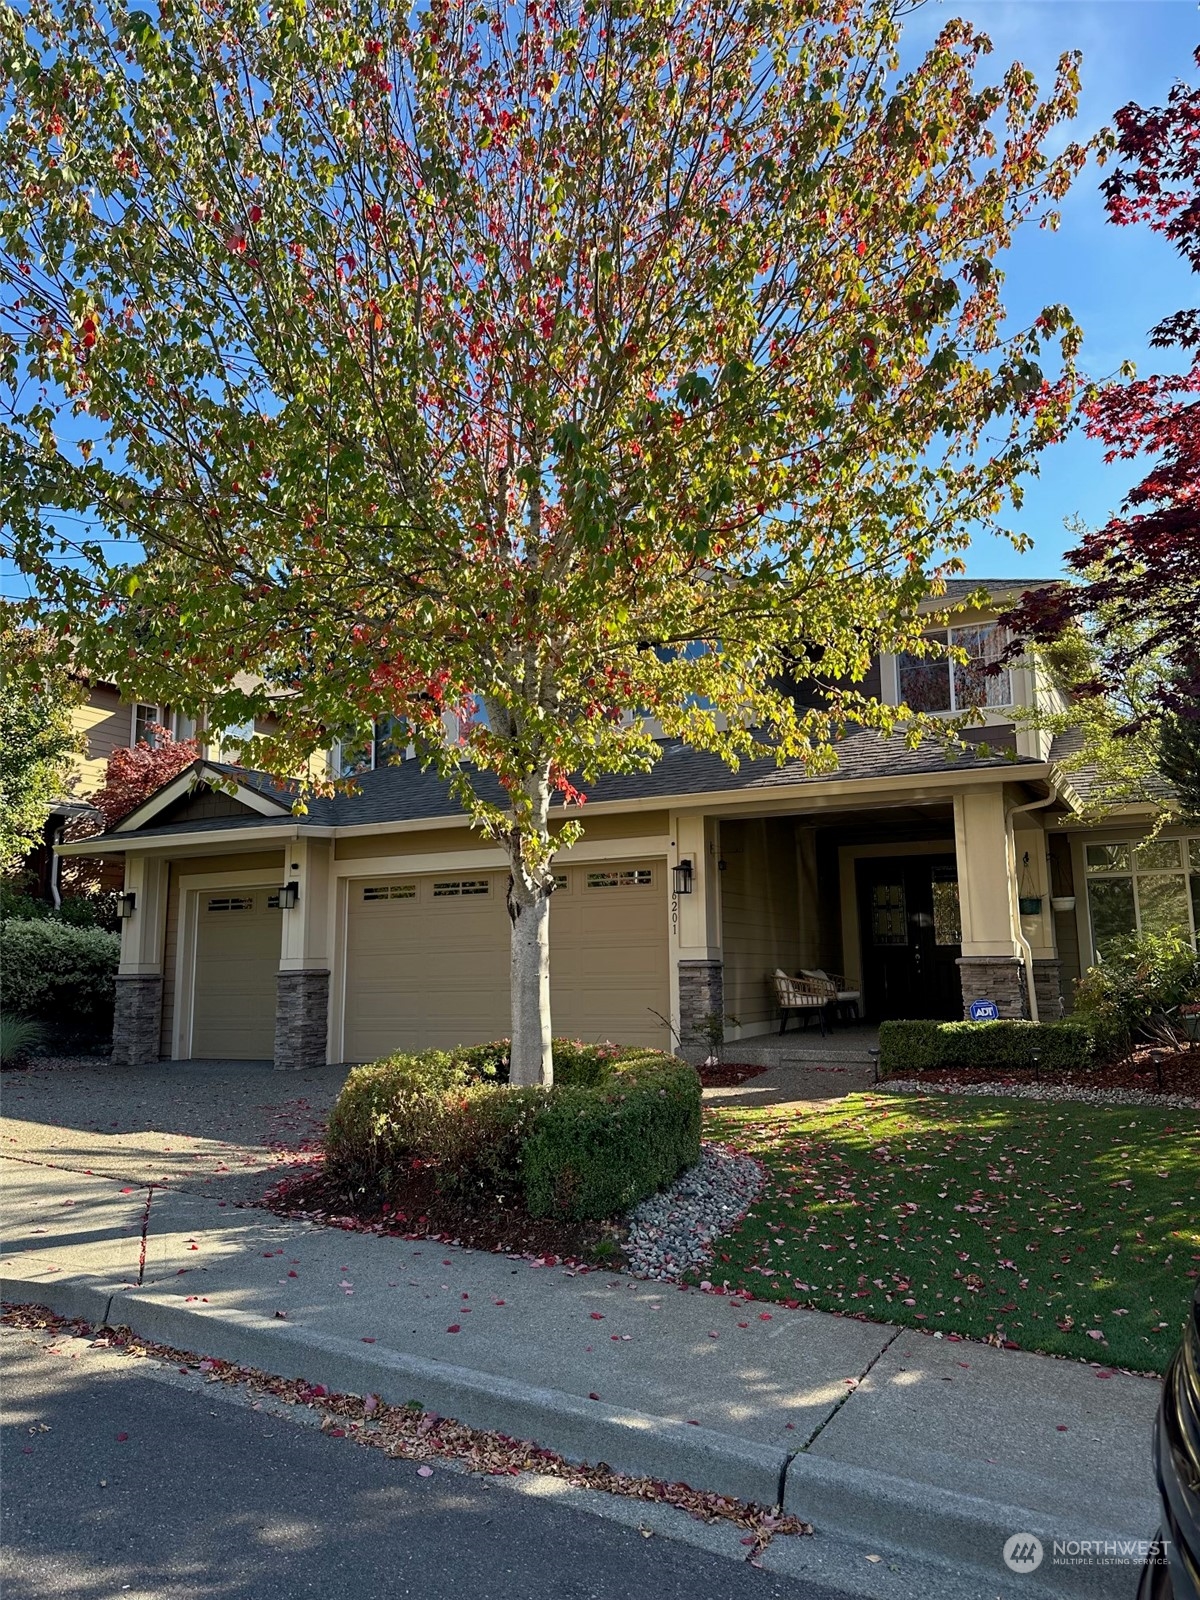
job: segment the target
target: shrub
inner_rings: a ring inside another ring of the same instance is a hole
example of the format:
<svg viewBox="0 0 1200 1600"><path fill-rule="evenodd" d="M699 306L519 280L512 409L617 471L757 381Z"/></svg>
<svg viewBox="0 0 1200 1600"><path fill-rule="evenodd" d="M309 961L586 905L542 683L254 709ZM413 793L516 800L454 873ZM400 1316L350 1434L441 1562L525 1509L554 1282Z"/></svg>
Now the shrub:
<svg viewBox="0 0 1200 1600"><path fill-rule="evenodd" d="M64 895L59 907L16 888L10 883L0 883L0 921L54 921L80 927L100 927L109 931L117 931L116 893L103 891L84 895Z"/></svg>
<svg viewBox="0 0 1200 1600"><path fill-rule="evenodd" d="M1174 1013L1181 1004L1200 999L1200 960L1188 941L1178 936L1144 934L1114 942L1106 951L1104 958L1077 981L1073 1017L1086 1022L1095 1032L1099 1046L1106 1054L1127 1050L1134 1040L1151 1036L1151 1025L1156 1018Z"/></svg>
<svg viewBox="0 0 1200 1600"><path fill-rule="evenodd" d="M78 928L53 920L5 922L0 925L0 964L5 1008L44 1023L58 1036L99 1036L111 1031L120 942L118 936L95 928Z"/></svg>
<svg viewBox="0 0 1200 1600"><path fill-rule="evenodd" d="M662 1186L699 1159L700 1083L694 1069L658 1052L554 1041L555 1084L550 1090L507 1086L508 1044L501 1041L452 1051L401 1055L352 1071L330 1115L325 1147L330 1174L356 1192L381 1201L412 1163L433 1163L440 1188L522 1196L530 1215L585 1219L612 1215Z"/></svg>
<svg viewBox="0 0 1200 1600"><path fill-rule="evenodd" d="M532 1217L557 1216L580 1220L613 1216L658 1190L699 1160L701 1095L698 1074L687 1064L654 1051L618 1062L611 1076L595 1087L552 1090L523 1152L522 1177L526 1208Z"/></svg>
<svg viewBox="0 0 1200 1600"><path fill-rule="evenodd" d="M880 1025L880 1071L885 1077L938 1068L984 1068L1004 1071L1031 1067L1036 1063L1050 1073L1090 1065L1095 1053L1095 1040L1090 1027L1074 1018L1041 1023L1013 1019L985 1022L887 1021Z"/></svg>

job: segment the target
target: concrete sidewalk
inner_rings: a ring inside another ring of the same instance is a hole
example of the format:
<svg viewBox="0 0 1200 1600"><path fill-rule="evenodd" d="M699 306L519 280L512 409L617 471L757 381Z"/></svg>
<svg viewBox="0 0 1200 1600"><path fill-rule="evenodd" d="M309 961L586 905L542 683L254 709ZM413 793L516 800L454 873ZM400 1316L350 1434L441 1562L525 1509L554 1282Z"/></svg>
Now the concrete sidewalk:
<svg viewBox="0 0 1200 1600"><path fill-rule="evenodd" d="M786 1507L824 1529L871 1540L879 1549L944 1561L965 1575L960 1596L1132 1595L1134 1566L1052 1566L1052 1539L1147 1539L1158 1523L1148 1450L1158 1382L880 1325L644 1283L610 1271L580 1273L489 1253L322 1228L209 1198L5 1158L0 1164L8 1236L1 1264L3 1297L131 1327L145 1337L338 1389L408 1401L584 1459ZM1041 1536L1047 1556L1037 1574L1013 1575L1000 1561L1003 1542L1016 1531Z"/></svg>

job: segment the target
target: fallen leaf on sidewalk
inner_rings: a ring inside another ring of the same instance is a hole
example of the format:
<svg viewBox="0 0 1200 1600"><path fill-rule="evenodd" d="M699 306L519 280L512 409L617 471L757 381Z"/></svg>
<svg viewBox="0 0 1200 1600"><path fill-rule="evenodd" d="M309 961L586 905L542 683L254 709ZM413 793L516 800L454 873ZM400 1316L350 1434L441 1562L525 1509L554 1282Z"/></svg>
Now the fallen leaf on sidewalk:
<svg viewBox="0 0 1200 1600"><path fill-rule="evenodd" d="M869 1562L876 1564L882 1562L882 1557L876 1554L868 1554L865 1559Z"/></svg>
<svg viewBox="0 0 1200 1600"><path fill-rule="evenodd" d="M425 1464L417 1468L417 1475L426 1478L433 1476L433 1469Z"/></svg>

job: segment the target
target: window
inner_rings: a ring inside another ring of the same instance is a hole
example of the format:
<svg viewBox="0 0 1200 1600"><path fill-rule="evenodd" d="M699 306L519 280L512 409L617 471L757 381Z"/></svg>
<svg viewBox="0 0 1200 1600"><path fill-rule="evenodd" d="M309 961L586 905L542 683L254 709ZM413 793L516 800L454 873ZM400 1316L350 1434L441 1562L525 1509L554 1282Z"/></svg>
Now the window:
<svg viewBox="0 0 1200 1600"><path fill-rule="evenodd" d="M1095 951L1101 958L1116 940L1138 933L1178 934L1195 942L1200 922L1200 839L1159 838L1144 842L1088 843L1084 846L1088 905Z"/></svg>
<svg viewBox="0 0 1200 1600"><path fill-rule="evenodd" d="M256 732L253 718L220 730L218 738L219 759L231 764L242 764L243 745L252 740Z"/></svg>
<svg viewBox="0 0 1200 1600"><path fill-rule="evenodd" d="M903 652L897 658L899 699L917 712L959 712L974 708L994 709L1012 706L1011 672L1006 668L995 674L986 669L999 661L1009 642L1008 634L994 623L935 631L928 637L937 644L965 650L968 659L964 662Z"/></svg>
<svg viewBox="0 0 1200 1600"><path fill-rule="evenodd" d="M651 885L653 881L652 869L642 868L611 871L597 871L587 873L585 882L588 889L605 889L615 887L646 887Z"/></svg>
<svg viewBox="0 0 1200 1600"><path fill-rule="evenodd" d="M132 727L132 744L135 748L140 743L145 743L153 748L157 743L157 735L154 730L157 726L161 726L163 721L161 709L157 704L138 703L133 706Z"/></svg>
<svg viewBox="0 0 1200 1600"><path fill-rule="evenodd" d="M904 945L908 944L908 937L905 892L903 883L877 884L872 888L872 902L871 906L873 943L877 946Z"/></svg>
<svg viewBox="0 0 1200 1600"><path fill-rule="evenodd" d="M335 745L333 751L333 765L340 777L356 776L402 759L409 744L408 729L404 721L391 715L373 720L370 727L346 733Z"/></svg>
<svg viewBox="0 0 1200 1600"><path fill-rule="evenodd" d="M223 896L210 897L207 901L207 910L211 913L234 912L243 912L254 911L254 896L245 896L227 895ZM276 906L279 899L276 895Z"/></svg>
<svg viewBox="0 0 1200 1600"><path fill-rule="evenodd" d="M936 945L961 946L961 914L958 882L956 873L935 869L932 884L934 938Z"/></svg>
<svg viewBox="0 0 1200 1600"><path fill-rule="evenodd" d="M434 880L433 892L434 898L487 895L490 891L490 883L488 879Z"/></svg>
<svg viewBox="0 0 1200 1600"><path fill-rule="evenodd" d="M373 902L389 900L408 900L415 899L417 895L417 885L411 882L379 885L368 885L363 887L362 896L364 902Z"/></svg>

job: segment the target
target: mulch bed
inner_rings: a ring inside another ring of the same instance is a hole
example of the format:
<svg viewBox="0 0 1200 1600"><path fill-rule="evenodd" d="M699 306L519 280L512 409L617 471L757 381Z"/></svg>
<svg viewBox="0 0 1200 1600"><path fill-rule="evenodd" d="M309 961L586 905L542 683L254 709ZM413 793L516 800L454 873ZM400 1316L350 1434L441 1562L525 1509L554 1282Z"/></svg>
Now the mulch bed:
<svg viewBox="0 0 1200 1600"><path fill-rule="evenodd" d="M412 1238L431 1238L472 1248L545 1258L549 1265L565 1261L617 1269L624 1265L624 1224L610 1221L575 1221L529 1218L516 1198L491 1192L477 1196L440 1193L434 1167L416 1164L402 1181L393 1181L391 1200L380 1205L349 1194L323 1170L283 1180L266 1194L260 1204L273 1212L347 1230Z"/></svg>
<svg viewBox="0 0 1200 1600"><path fill-rule="evenodd" d="M1200 1045L1192 1045L1183 1052L1166 1051L1155 1045L1138 1046L1123 1060L1088 1069L1034 1073L1034 1069L946 1068L902 1073L905 1079L928 1083L932 1086L953 1082L962 1083L1062 1084L1077 1088L1100 1090L1115 1089L1167 1095L1200 1095Z"/></svg>
<svg viewBox="0 0 1200 1600"><path fill-rule="evenodd" d="M767 1069L766 1065L743 1064L723 1062L713 1066L701 1066L697 1068L703 1088L734 1087L765 1073Z"/></svg>

